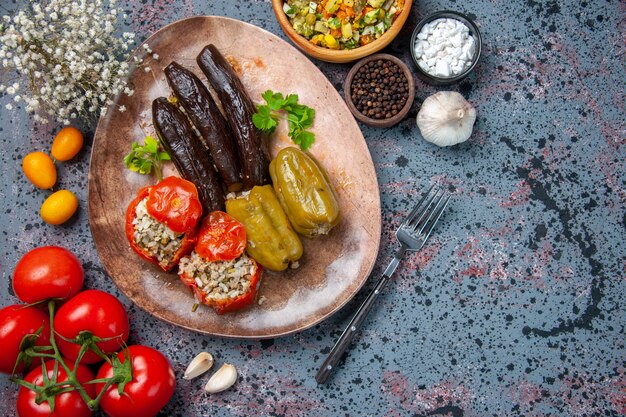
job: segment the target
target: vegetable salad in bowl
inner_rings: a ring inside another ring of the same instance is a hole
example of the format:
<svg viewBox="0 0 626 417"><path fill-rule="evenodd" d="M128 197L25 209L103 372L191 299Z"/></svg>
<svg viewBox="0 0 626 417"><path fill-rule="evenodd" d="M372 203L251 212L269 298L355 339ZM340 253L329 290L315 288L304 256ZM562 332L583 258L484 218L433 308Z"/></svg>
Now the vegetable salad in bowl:
<svg viewBox="0 0 626 417"><path fill-rule="evenodd" d="M285 0L283 9L295 31L306 38L313 44L331 49L353 49L370 43L382 36L391 26L404 7L404 0L323 0L315 1L293 0Z"/></svg>

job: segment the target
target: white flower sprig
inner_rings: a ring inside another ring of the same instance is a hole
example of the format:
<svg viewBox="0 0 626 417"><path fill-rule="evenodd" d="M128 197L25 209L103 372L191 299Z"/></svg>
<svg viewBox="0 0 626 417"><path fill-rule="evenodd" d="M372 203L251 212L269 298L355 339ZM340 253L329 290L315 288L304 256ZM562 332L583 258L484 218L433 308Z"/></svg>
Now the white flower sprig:
<svg viewBox="0 0 626 417"><path fill-rule="evenodd" d="M133 95L133 90L125 84L131 67L126 60L135 36L132 32L116 36L115 31L118 15L116 0L109 0L106 9L103 0L44 0L29 2L28 11L21 10L12 17L4 15L0 27L0 59L4 68L14 70L16 79L4 80L0 86L0 92L6 92L13 97L13 103L23 102L27 111L34 114L35 120L45 123L49 117L68 125L71 119L79 117L89 119L105 113L118 94ZM12 109L14 104L8 103L5 108Z"/></svg>

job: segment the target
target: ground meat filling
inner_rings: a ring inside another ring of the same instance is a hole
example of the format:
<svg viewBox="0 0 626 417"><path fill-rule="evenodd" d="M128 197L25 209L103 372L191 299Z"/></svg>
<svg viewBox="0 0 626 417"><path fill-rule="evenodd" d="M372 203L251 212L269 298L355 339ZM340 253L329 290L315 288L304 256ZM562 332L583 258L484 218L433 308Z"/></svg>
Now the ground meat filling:
<svg viewBox="0 0 626 417"><path fill-rule="evenodd" d="M207 299L218 300L233 299L248 292L250 288L250 281L252 276L256 271L257 266L245 253L235 260L229 261L222 261L208 262L194 251L189 257L182 258L179 264L179 274L184 274L188 276L194 277L196 285L205 293Z"/></svg>
<svg viewBox="0 0 626 417"><path fill-rule="evenodd" d="M173 231L163 224L159 222L148 213L146 204L148 197L146 197L136 207L136 216L133 221L134 231L134 241L141 249L145 251L152 257L156 259L161 267L165 267L170 264L181 246L184 234L178 234Z"/></svg>

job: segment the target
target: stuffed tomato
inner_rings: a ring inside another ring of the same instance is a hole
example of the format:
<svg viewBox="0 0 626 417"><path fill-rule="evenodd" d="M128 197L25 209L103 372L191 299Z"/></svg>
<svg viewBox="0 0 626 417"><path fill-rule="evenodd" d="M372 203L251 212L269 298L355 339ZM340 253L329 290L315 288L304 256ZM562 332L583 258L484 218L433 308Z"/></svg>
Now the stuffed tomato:
<svg viewBox="0 0 626 417"><path fill-rule="evenodd" d="M146 187L140 190L137 196L130 204L126 213L126 235L132 249L141 257L161 267L164 271L168 271L178 264L180 259L191 252L196 242L199 223L202 213L202 207L195 184L180 178L171 176L165 179L154 186Z"/></svg>
<svg viewBox="0 0 626 417"><path fill-rule="evenodd" d="M246 245L246 232L243 225L226 213L219 211L214 211L205 218L202 224L194 251L188 256L181 258L179 265L179 275L182 281L193 290L199 301L213 308L219 314L235 311L248 306L253 303L259 286L262 267L244 253Z"/></svg>

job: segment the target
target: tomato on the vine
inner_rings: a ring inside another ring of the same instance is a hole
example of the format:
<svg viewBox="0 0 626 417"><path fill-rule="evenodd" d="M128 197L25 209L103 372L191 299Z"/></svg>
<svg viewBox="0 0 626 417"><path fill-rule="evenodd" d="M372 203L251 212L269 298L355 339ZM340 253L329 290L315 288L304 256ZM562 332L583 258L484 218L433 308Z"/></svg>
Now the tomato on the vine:
<svg viewBox="0 0 626 417"><path fill-rule="evenodd" d="M51 413L49 401L44 401L39 404L36 401L36 392L25 387L21 386L18 393L16 408L18 417L89 417L92 413L78 391L76 390L59 394L54 397L54 412ZM85 391L90 398L95 398L95 385L86 383L94 379L94 374L90 369L83 365L79 365L76 371L76 377L83 387ZM24 380L29 383L39 386L44 386L43 369L39 366L27 375ZM55 360L50 360L45 363L47 376L50 380L54 378L54 368ZM63 368L59 363L56 379L57 383L67 381L67 374ZM66 361L69 368L73 371L74 367L70 361Z"/></svg>
<svg viewBox="0 0 626 417"><path fill-rule="evenodd" d="M100 402L101 409L110 417L154 417L168 403L175 390L176 380L173 369L165 356L157 350L146 346L134 345L128 347L127 353L123 351L118 353L117 357L122 364L126 361L125 354L129 355L132 365L132 379L124 385L123 396L118 393L118 385L111 385L104 394ZM97 373L97 378L111 378L114 374L113 368L109 363L105 362ZM97 393L103 388L104 383L96 383Z"/></svg>
<svg viewBox="0 0 626 417"><path fill-rule="evenodd" d="M54 327L57 334L61 336L57 340L57 344L63 355L74 361L77 357L81 346L62 339L74 339L84 330L96 337L103 339L111 339L95 343L97 347L105 354L111 354L121 349L129 336L129 321L124 307L118 299L111 294L98 290L91 289L81 292L66 302L57 312L54 319ZM102 360L98 355L91 351L87 351L83 357L80 363L95 363Z"/></svg>
<svg viewBox="0 0 626 417"><path fill-rule="evenodd" d="M13 371L15 364L20 352L20 346L24 337L30 334L34 334L43 326L41 333L33 343L37 346L46 346L50 344L50 334L49 319L47 315L36 308L25 305L10 305L0 309L0 344L2 351L0 355L0 372L9 374ZM20 363L15 372L20 372L23 368L24 363Z"/></svg>
<svg viewBox="0 0 626 417"><path fill-rule="evenodd" d="M13 275L13 288L18 298L27 303L34 303L53 298L66 299L72 297L81 290L84 279L83 267L77 257L67 249L56 246L45 246L33 249L24 255L16 265Z"/></svg>

